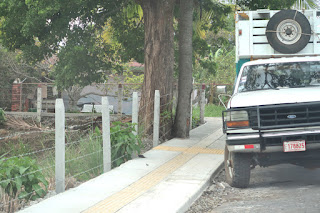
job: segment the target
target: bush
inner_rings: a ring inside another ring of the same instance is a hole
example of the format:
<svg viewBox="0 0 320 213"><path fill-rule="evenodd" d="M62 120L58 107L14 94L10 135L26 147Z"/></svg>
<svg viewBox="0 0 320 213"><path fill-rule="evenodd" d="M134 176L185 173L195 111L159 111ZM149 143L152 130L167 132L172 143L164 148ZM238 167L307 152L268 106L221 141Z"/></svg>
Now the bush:
<svg viewBox="0 0 320 213"><path fill-rule="evenodd" d="M0 160L0 186L4 191L11 199L15 199L17 195L19 199L31 200L35 200L46 195L48 188L48 183L40 171L36 161L28 157L16 157L6 160ZM40 186L42 185L46 188L44 189Z"/></svg>
<svg viewBox="0 0 320 213"><path fill-rule="evenodd" d="M200 126L200 117L193 114L192 117L192 129L196 128L196 127Z"/></svg>
<svg viewBox="0 0 320 213"><path fill-rule="evenodd" d="M129 160L132 158L132 154L136 152L136 153L140 154L141 149L142 145L140 138L132 133L133 130L134 132L134 125L130 123L114 122L111 127L110 130L111 137L112 157L112 162L113 167L116 167Z"/></svg>

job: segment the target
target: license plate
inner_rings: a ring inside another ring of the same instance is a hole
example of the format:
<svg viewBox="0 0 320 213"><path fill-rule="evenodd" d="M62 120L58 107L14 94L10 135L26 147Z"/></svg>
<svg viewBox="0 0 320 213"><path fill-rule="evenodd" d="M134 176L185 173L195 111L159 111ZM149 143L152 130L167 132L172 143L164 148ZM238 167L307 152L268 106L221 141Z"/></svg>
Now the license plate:
<svg viewBox="0 0 320 213"><path fill-rule="evenodd" d="M284 141L283 146L284 152L293 152L306 151L306 147L305 140L299 140L295 141Z"/></svg>

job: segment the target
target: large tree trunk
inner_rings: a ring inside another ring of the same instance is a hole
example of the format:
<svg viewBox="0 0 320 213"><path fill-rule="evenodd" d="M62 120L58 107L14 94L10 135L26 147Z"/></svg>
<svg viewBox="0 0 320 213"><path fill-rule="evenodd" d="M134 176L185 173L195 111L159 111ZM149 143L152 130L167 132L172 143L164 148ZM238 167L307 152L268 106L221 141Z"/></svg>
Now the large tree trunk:
<svg viewBox="0 0 320 213"><path fill-rule="evenodd" d="M171 101L172 97L173 85L174 52L174 40L173 19L173 15L175 0L141 0L137 2L141 4L143 10L145 34L145 72L140 105L140 114L144 121L144 126L147 132L151 129L153 121L153 103L155 90L159 90L161 98L161 112L167 111L171 115L172 108ZM172 123L172 118L162 119L160 121L161 130L160 134L168 133L167 129L171 129Z"/></svg>
<svg viewBox="0 0 320 213"><path fill-rule="evenodd" d="M180 3L180 8L179 31L179 71L178 94L178 103L174 127L175 137L185 138L189 137L190 125L191 96L192 88L192 40L193 4L193 0L185 0Z"/></svg>

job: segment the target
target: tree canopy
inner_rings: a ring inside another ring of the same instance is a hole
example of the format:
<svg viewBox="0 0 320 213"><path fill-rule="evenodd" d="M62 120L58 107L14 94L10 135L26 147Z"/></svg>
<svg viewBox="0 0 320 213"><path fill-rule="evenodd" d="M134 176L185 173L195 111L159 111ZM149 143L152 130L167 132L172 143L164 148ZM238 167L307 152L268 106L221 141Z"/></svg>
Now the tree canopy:
<svg viewBox="0 0 320 213"><path fill-rule="evenodd" d="M119 12L124 6L127 1L123 0L70 0L66 1L56 0L5 0L0 2L0 32L1 30L0 38L3 45L11 50L21 49L23 54L29 63L34 63L57 54L59 60L56 67L57 75L56 77L61 86L77 84L86 85L92 82L92 80L99 81L100 74L101 70L106 70L110 69L112 60L110 59L108 46L100 46L101 39L98 35L102 32L106 22L110 16Z"/></svg>
<svg viewBox="0 0 320 213"><path fill-rule="evenodd" d="M163 111L172 109L170 102L172 98L173 76L174 64L178 57L174 57L174 43L178 37L179 32L175 26L179 22L178 7L184 1L168 0L36 0L2 0L0 4L0 42L10 50L21 50L24 57L31 66L42 60L47 59L54 55L58 58L53 74L57 85L61 88L66 88L75 85L85 86L91 83L104 81L106 76L114 70L120 69L122 63L134 59L145 64L145 72L141 103L146 105L146 101L152 100L154 90L160 90L161 94L166 95L161 104L167 106ZM218 51L223 48L231 52L233 41L232 36L226 32L223 36L217 36L219 30L226 27L227 14L231 11L230 7L213 0L193 0L195 10L192 17L194 25L193 44L193 62L202 68L213 73L219 68L214 61L219 59ZM273 0L269 1L255 0L240 0L236 3L243 8L256 9L277 9L288 8L296 1L292 0ZM149 115L152 110L150 106L145 114Z"/></svg>

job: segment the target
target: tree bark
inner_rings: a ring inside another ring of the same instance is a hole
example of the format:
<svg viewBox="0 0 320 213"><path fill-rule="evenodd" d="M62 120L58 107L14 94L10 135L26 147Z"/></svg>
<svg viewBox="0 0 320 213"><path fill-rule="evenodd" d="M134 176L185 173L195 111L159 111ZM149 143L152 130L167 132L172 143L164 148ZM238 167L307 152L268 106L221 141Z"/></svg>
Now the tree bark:
<svg viewBox="0 0 320 213"><path fill-rule="evenodd" d="M175 0L142 0L138 1L142 6L144 18L145 42L145 56L144 60L145 67L145 71L140 104L140 117L143 117L145 130L148 131L152 129L153 117L153 103L155 90L159 90L161 98L161 113L166 111L171 113L172 111L171 103L173 88L174 51L174 38L173 19L173 15ZM172 119L161 119L161 123L160 126L165 127L165 130L160 130L160 134L164 134L168 128L172 126Z"/></svg>
<svg viewBox="0 0 320 213"><path fill-rule="evenodd" d="M192 88L192 35L193 27L192 29L193 17L193 0L185 0L180 3L179 31L179 69L178 92L178 102L176 115L174 127L175 136L181 138L185 138L189 137L190 125L191 96Z"/></svg>

